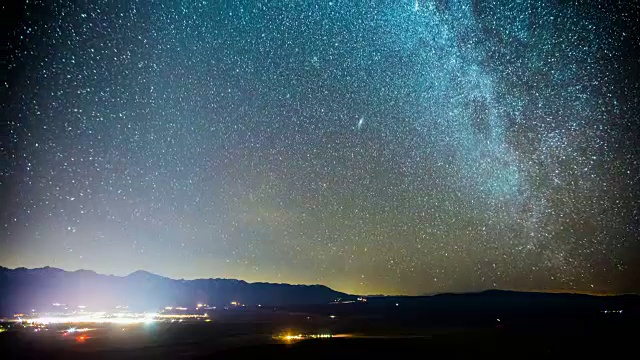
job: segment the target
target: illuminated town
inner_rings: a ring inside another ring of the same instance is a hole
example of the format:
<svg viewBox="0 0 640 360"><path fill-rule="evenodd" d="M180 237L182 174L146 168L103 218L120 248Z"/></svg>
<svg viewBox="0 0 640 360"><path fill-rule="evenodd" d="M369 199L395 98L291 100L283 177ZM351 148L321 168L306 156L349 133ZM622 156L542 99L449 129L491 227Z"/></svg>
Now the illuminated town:
<svg viewBox="0 0 640 360"><path fill-rule="evenodd" d="M225 328L229 323L234 324L241 320L243 316L249 316L254 319L258 316L275 316L281 319L297 319L310 324L315 320L319 324L327 323L336 324L338 317L332 313L322 315L291 312L287 310L279 312L274 308L256 304L249 306L240 301L236 300L214 306L202 302L189 306L171 304L154 311L141 312L132 310L127 304L118 305L106 310L94 310L88 305L73 305L57 302L51 303L43 312L33 308L28 312L14 314L13 318L1 320L0 331L4 332L8 330L30 333L38 337L50 335L61 340L68 340L78 344L92 343L99 339L123 336L142 339L158 330L166 331L170 327L179 331L188 331L195 326L204 326L208 323L216 324L218 328ZM326 327L285 326L279 330L274 326L266 338L276 343L293 344L304 340L319 339L329 339L337 337L351 337L352 335L337 335ZM354 301L338 299L326 305L334 309L339 304L350 304ZM365 298L359 297L356 302L362 303L367 302Z"/></svg>
<svg viewBox="0 0 640 360"><path fill-rule="evenodd" d="M190 308L181 306L166 306L162 310L155 312L140 312L130 311L127 305L118 305L111 311L91 311L84 305L70 306L66 304L56 303L52 303L53 310L40 312L35 309L31 309L31 312L14 314L13 318L6 321L10 322L28 325L69 324L134 324L151 323L161 321L181 322L186 320L211 321L211 318L208 313L217 309L217 306L210 306L205 303L199 303ZM247 306L237 301L233 301L223 308L225 310L245 307Z"/></svg>
<svg viewBox="0 0 640 360"><path fill-rule="evenodd" d="M37 334L50 334L61 339L69 339L80 345L105 336L105 331L112 333L137 333L141 330L150 331L158 326L168 326L174 323L194 324L212 322L214 316L210 315L217 311L226 313L226 310L240 309L247 309L246 305L238 301L232 301L220 308L203 303L199 303L192 307L178 306L167 306L156 312L139 312L131 311L127 305L120 305L115 307L110 311L92 311L85 305L70 306L66 304L52 303L53 310L49 311L38 312L34 309L29 313L15 313L12 319L3 319L0 325L0 332L4 332L11 328ZM326 332L320 333L287 330L283 332L277 332L271 336L272 341L289 344L311 339L330 339L334 337L347 337L351 335L335 335ZM330 315L325 318L336 320L336 315ZM263 309L262 305L258 304L255 309Z"/></svg>

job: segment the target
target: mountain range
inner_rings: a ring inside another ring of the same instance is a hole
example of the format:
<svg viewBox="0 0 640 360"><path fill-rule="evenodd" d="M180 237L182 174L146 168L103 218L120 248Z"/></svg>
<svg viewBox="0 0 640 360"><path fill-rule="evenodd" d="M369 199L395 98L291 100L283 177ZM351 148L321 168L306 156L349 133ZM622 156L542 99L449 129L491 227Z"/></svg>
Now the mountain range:
<svg viewBox="0 0 640 360"><path fill-rule="evenodd" d="M97 310L112 309L117 306L127 306L130 310L151 311L170 306L194 307L198 302L212 306L224 306L234 302L254 306L258 305L274 306L326 304L340 298L350 298L348 294L339 292L322 285L297 285L270 283L249 283L241 280L229 279L214 279L176 280L143 271L137 271L126 276L103 275L87 270L70 271L49 267L31 269L23 268L11 269L0 266L0 314L6 315L34 310L41 311L51 308L52 304L65 304L74 307L78 305Z"/></svg>
<svg viewBox="0 0 640 360"><path fill-rule="evenodd" d="M593 314L603 311L624 309L636 314L640 313L640 299L639 295L596 296L584 294L490 290L476 293L440 294L425 296L368 296L366 306L356 300L357 296L339 292L322 285L297 285L270 283L253 283L232 279L202 279L188 280L168 278L144 271L137 271L125 276L104 275L88 270L67 271L50 267L30 269L24 268L11 269L0 266L0 316L11 316L16 313L41 312L51 311L53 304L73 309L83 305L88 310L99 311L125 306L132 311L156 311L168 306L193 308L199 303L222 308L234 302L252 307L259 305L266 307L287 307L291 309L324 309L334 314L365 313L403 312L410 317L416 317L421 313L428 312L430 322L440 315L451 321L451 315L467 318L481 314L515 313L528 314L570 313ZM339 299L343 305L330 305Z"/></svg>

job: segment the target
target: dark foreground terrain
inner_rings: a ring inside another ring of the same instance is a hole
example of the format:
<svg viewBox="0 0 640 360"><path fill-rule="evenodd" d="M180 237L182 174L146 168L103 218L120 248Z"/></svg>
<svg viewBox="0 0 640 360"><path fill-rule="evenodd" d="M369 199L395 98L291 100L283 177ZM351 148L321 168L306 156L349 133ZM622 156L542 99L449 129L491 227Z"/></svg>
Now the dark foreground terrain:
<svg viewBox="0 0 640 360"><path fill-rule="evenodd" d="M472 355L488 355L499 358L543 356L547 355L564 356L612 356L638 353L632 333L608 329L589 331L559 332L552 328L527 331L514 331L495 329L471 330L452 330L420 335L402 336L344 337L325 339L312 339L289 343L276 341L269 337L249 334L252 328L248 323L244 334L223 334L210 331L203 325L182 330L163 330L162 339L148 339L144 334L137 334L130 338L115 337L60 340L37 338L30 334L5 333L0 335L3 359L128 359L189 358L202 359L223 357L260 358L297 358L325 356L369 356L402 354L420 357L439 355L451 356ZM186 331L176 339L170 337L177 334L172 331Z"/></svg>
<svg viewBox="0 0 640 360"><path fill-rule="evenodd" d="M3 331L0 335L1 359L123 359L238 358L320 358L354 356L404 355L419 358L439 356L487 355L498 358L556 356L601 356L632 355L637 353L638 309L635 297L620 300L599 299L596 306L579 306L583 301L551 303L533 296L533 300L511 299L509 294L487 294L480 296L449 297L439 305L433 299L389 298L378 303L333 305L315 307L221 310L212 313L207 321L157 321L144 324L54 324L27 327L13 323L2 323ZM626 309L602 309L606 304ZM84 329L68 333L69 328ZM319 334L326 337L306 339Z"/></svg>

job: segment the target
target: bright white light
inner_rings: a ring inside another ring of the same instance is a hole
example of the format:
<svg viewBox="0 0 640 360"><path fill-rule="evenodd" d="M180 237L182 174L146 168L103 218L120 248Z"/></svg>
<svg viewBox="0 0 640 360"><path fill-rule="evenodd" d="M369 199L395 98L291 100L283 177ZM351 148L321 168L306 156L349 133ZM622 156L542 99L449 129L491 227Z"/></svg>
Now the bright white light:
<svg viewBox="0 0 640 360"><path fill-rule="evenodd" d="M154 318L158 315L154 313L148 313L146 314L145 315L144 322L145 324L149 324L155 321Z"/></svg>
<svg viewBox="0 0 640 360"><path fill-rule="evenodd" d="M30 322L44 324L69 323L103 323L126 324L131 324L151 322L154 321L155 314L151 314L145 317L129 315L131 316L113 316L105 317L104 315L88 314L90 315L66 316L55 317L57 316L35 318L28 320Z"/></svg>

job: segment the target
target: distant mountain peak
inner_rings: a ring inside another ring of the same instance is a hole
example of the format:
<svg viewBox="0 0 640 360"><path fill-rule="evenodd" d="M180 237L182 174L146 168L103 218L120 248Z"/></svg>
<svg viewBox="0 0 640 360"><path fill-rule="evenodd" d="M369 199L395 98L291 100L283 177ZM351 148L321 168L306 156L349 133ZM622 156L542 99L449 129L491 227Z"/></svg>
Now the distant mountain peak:
<svg viewBox="0 0 640 360"><path fill-rule="evenodd" d="M98 274L96 272L92 270L78 269L79 270L73 271L74 273L83 274L89 274L94 275ZM64 270L59 270L62 271Z"/></svg>
<svg viewBox="0 0 640 360"><path fill-rule="evenodd" d="M41 272L39 271L50 273L59 273L64 272L64 270L59 268L49 266L45 266L41 268L35 268L31 269L22 267L20 268L16 268L16 270L21 270L31 272Z"/></svg>
<svg viewBox="0 0 640 360"><path fill-rule="evenodd" d="M143 278L165 278L165 277L149 272L145 270L137 270L127 275L126 277Z"/></svg>

